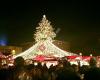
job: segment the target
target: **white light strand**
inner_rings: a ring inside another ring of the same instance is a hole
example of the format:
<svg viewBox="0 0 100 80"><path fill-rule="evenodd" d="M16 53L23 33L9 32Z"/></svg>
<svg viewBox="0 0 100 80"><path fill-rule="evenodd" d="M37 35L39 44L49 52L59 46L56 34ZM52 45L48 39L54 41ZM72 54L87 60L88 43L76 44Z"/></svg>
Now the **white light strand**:
<svg viewBox="0 0 100 80"><path fill-rule="evenodd" d="M15 56L15 58L19 56L21 56L25 59L31 59L37 55L39 55L41 52L42 55L46 55L47 56L51 54L51 56L55 56L62 57L66 56L77 55L69 52L66 52L62 50L57 47L52 43L48 40L44 40L46 41L42 41L37 43L33 46L27 50L22 53L18 54L20 55ZM40 47L43 43L45 47L45 50L44 51L40 51L39 49L39 45Z"/></svg>

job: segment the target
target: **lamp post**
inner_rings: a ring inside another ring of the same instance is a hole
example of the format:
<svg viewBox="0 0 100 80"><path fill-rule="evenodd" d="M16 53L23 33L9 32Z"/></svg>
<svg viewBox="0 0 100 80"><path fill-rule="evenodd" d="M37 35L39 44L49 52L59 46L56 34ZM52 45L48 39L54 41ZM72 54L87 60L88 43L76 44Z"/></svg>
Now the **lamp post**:
<svg viewBox="0 0 100 80"><path fill-rule="evenodd" d="M78 62L79 67L82 66L82 53L79 53L79 64Z"/></svg>
<svg viewBox="0 0 100 80"><path fill-rule="evenodd" d="M89 55L92 57L92 54Z"/></svg>

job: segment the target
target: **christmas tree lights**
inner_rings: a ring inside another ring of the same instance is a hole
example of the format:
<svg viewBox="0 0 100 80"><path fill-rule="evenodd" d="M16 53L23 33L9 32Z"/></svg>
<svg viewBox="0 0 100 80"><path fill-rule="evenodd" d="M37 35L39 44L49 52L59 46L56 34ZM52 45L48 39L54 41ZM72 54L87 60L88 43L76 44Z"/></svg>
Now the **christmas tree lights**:
<svg viewBox="0 0 100 80"><path fill-rule="evenodd" d="M47 20L45 15L43 15L43 17L41 21L40 22L38 27L36 27L36 33L34 34L34 38L36 42L38 42L42 40L47 40L51 41L55 38L53 37L56 37L56 33L55 35L54 30L51 25L49 21Z"/></svg>

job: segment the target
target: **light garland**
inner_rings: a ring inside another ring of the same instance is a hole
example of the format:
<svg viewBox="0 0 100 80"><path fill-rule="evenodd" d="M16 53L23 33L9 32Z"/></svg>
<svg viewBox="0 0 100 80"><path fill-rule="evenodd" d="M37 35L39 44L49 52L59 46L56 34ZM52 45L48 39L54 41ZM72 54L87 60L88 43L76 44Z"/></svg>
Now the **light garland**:
<svg viewBox="0 0 100 80"><path fill-rule="evenodd" d="M44 40L46 41L42 41L37 43L33 46L27 50L22 53L21 53L18 55L14 56L14 58L19 57L17 56L21 56L25 59L32 59L36 56L38 55L42 55L49 56L49 55L57 57L62 57L66 56L77 55L69 52L64 51L60 49L51 42L48 40ZM45 46L45 49L43 50L39 49L39 48L42 44L44 48Z"/></svg>

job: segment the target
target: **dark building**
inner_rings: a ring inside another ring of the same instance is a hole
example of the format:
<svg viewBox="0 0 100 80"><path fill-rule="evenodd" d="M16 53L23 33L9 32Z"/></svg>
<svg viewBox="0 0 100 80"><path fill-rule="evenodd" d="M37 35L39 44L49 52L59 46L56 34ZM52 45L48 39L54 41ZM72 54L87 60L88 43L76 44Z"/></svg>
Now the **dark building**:
<svg viewBox="0 0 100 80"><path fill-rule="evenodd" d="M4 55L17 54L22 52L22 47L12 46L0 46L0 52L4 54Z"/></svg>

